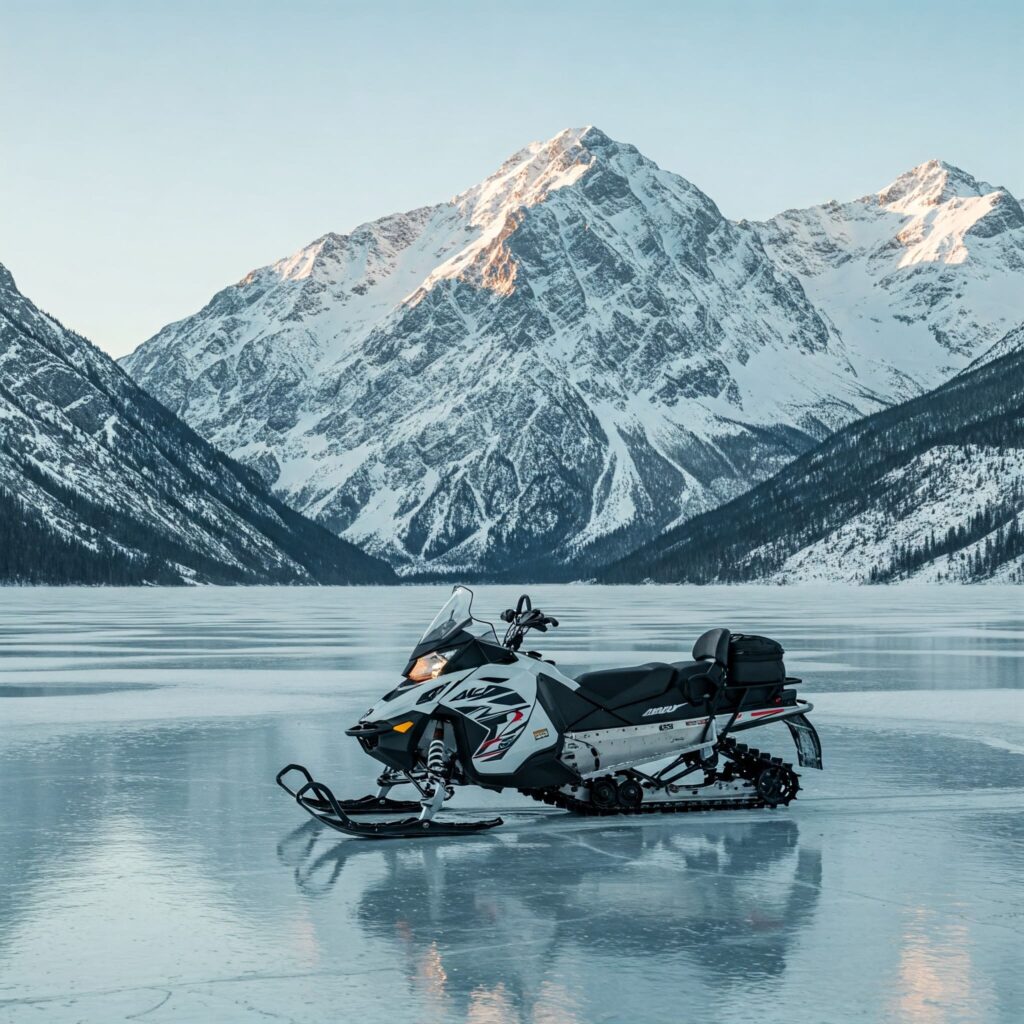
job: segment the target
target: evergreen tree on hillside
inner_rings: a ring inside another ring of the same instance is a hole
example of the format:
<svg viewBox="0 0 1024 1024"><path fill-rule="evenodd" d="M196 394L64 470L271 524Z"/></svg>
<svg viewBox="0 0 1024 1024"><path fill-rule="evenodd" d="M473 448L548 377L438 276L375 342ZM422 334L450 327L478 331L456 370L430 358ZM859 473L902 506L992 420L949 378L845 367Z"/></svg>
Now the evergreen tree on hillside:
<svg viewBox="0 0 1024 1024"><path fill-rule="evenodd" d="M941 534L933 530L918 542L905 541L865 574L871 582L885 582L910 576L927 564L943 558L947 576L986 580L1019 556L1021 540L1020 516L1024 513L1024 486L1020 480L1006 481L1011 466L1021 463L1006 456L1024 451L1024 350L1012 353L958 377L937 390L844 427L764 483L734 501L672 529L652 543L616 561L598 575L609 582L739 582L759 579L780 572L787 559L868 511L881 512L880 523L904 520L915 510L937 499L946 485L943 466L928 462L929 451L952 452L952 465L966 469L980 494L993 478L1000 492L965 521L952 524ZM968 555L961 573L953 557L962 551ZM877 531L872 543L881 547L886 540Z"/></svg>

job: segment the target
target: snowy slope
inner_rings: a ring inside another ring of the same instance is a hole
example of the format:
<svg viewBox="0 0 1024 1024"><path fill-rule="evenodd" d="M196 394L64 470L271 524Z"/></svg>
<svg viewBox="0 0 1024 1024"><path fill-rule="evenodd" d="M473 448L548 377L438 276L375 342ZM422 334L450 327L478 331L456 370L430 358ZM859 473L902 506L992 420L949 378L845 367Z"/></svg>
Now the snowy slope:
<svg viewBox="0 0 1024 1024"><path fill-rule="evenodd" d="M879 192L848 203L833 202L803 210L790 210L756 227L772 259L798 276L811 300L858 353L858 369L872 385L910 398L924 387L934 387L994 345L1006 333L1024 322L1024 212L1013 196L943 162L933 159L902 175Z"/></svg>
<svg viewBox="0 0 1024 1024"><path fill-rule="evenodd" d="M973 581L1024 582L1021 567L1024 554L1024 350L1019 349L957 377L937 390L843 428L769 480L729 504L681 525L603 572L608 581L712 582L754 580L787 583L825 580L851 582L964 582Z"/></svg>
<svg viewBox="0 0 1024 1024"><path fill-rule="evenodd" d="M936 445L882 477L881 486L888 496L898 496L895 506L889 501L873 504L839 524L822 537L789 556L778 570L767 577L770 582L796 583L820 580L869 583L873 573L880 574L906 549L915 550L939 544L951 529L967 529L974 518L985 514L986 509L1010 503L1017 511L999 519L999 526L982 534L977 540L924 559L922 566L896 573L896 578L927 582L968 582L975 577L975 560L1002 532L1011 529L1024 532L1024 448L1002 449L995 446L965 445ZM987 574L1005 583L1012 572L1012 565L1002 566Z"/></svg>
<svg viewBox="0 0 1024 1024"><path fill-rule="evenodd" d="M18 291L8 270L0 269L0 581L69 582L385 582L391 575L386 567L303 518L269 494L256 476L223 456L144 392L110 358L39 310Z"/></svg>
<svg viewBox="0 0 1024 1024"><path fill-rule="evenodd" d="M384 218L344 235L330 234L217 294L203 311L163 329L123 362L130 373L209 440L256 470L292 505L408 572L552 573L596 565L747 489L846 422L939 383L1024 319L1011 309L1024 264L1010 200L958 195L938 218L928 203L936 187L925 164L871 203L849 204L864 221L855 259L843 251L847 228L817 226L825 215L806 210L807 222L759 225L729 223L701 190L592 127L525 147L482 183L436 206ZM971 290L937 310L907 324L892 315L936 265L954 282L970 275ZM974 343L952 329L957 309L969 304ZM986 271L976 271L976 237L985 239ZM893 240L913 227L913 247ZM864 313L843 318L847 304Z"/></svg>

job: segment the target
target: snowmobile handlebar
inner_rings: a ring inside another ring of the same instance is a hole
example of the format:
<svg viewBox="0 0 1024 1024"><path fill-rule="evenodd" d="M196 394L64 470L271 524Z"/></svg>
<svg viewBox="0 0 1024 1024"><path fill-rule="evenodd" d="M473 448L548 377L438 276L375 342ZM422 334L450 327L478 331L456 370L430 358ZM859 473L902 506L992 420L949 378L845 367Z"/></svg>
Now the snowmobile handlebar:
<svg viewBox="0 0 1024 1024"><path fill-rule="evenodd" d="M534 628L540 632L547 632L549 627L558 627L559 623L557 619L543 613L540 609L532 607L532 602L528 595L524 594L520 597L515 609L507 609L501 613L501 620L510 624L503 644L513 650L518 650L527 631Z"/></svg>
<svg viewBox="0 0 1024 1024"><path fill-rule="evenodd" d="M511 623L517 619L517 617L525 613L529 613L533 611L532 602L528 594L523 594L519 598L515 609L507 609L501 613L500 618L504 621Z"/></svg>

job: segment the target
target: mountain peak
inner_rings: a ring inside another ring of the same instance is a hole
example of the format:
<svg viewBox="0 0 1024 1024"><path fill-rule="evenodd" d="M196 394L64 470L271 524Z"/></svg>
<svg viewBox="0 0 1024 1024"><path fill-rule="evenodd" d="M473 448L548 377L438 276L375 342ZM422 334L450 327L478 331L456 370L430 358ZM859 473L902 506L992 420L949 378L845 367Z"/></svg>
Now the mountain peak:
<svg viewBox="0 0 1024 1024"><path fill-rule="evenodd" d="M499 171L508 166L522 162L523 159L540 155L551 157L563 152L587 148L599 149L610 144L617 145L608 135L594 125L586 125L579 127L570 127L563 129L550 138L532 141L514 153L503 163Z"/></svg>
<svg viewBox="0 0 1024 1024"><path fill-rule="evenodd" d="M636 147L613 139L599 128L593 125L586 125L578 128L566 128L548 140L532 144L538 153L542 153L550 156L569 151L584 151L596 158L612 155L619 152L637 153Z"/></svg>
<svg viewBox="0 0 1024 1024"><path fill-rule="evenodd" d="M241 468L196 435L170 411L139 390L106 354L56 321L16 290L10 272L0 263L0 339L0 514L6 539L12 537L0 560L2 582L90 583L288 583L389 582L393 577L387 568L305 520L275 499L254 474Z"/></svg>
<svg viewBox="0 0 1024 1024"><path fill-rule="evenodd" d="M519 207L535 205L544 201L552 192L577 182L595 165L622 155L645 164L650 164L634 146L616 141L592 124L580 127L564 129L547 140L533 142L513 154L488 178L454 197L452 203L470 214L471 223L480 225L504 219L504 215Z"/></svg>
<svg viewBox="0 0 1024 1024"><path fill-rule="evenodd" d="M534 205L543 201L550 192L574 183L593 165L595 157L591 147L610 140L596 128L588 127L564 130L546 141L532 143L512 155L488 178L454 197L453 203L470 214L470 223L481 224L493 221L502 213L518 207Z"/></svg>
<svg viewBox="0 0 1024 1024"><path fill-rule="evenodd" d="M552 138L551 142L560 139L570 139L580 145L598 147L616 143L605 133L594 125L586 125L578 128L567 128Z"/></svg>
<svg viewBox="0 0 1024 1024"><path fill-rule="evenodd" d="M927 207L934 207L955 198L975 198L996 191L988 183L979 181L967 172L940 159L930 159L904 173L876 194L880 204L898 212L918 212Z"/></svg>

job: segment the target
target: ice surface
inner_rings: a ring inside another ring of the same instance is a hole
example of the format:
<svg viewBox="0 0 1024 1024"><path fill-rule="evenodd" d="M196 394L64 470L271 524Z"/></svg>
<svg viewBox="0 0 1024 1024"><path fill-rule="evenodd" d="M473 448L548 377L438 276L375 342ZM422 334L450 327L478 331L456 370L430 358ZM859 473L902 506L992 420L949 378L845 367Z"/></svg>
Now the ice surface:
<svg viewBox="0 0 1024 1024"><path fill-rule="evenodd" d="M508 824L494 833L467 839L373 844L321 832L272 784L277 767L297 758L348 795L370 790L373 766L341 732L394 680L413 642L447 594L443 587L343 590L274 589L161 591L2 590L0 609L0 1022L70 1022L477 1022L894 1021L922 1024L1017 1022L1024 1014L1020 953L1024 920L1024 721L1024 605L1019 588L599 588L531 587L535 602L564 623L539 646L567 669L685 656L697 633L716 624L782 639L791 673L803 676L824 746L826 772L803 771L804 793L789 810L610 820L578 820L510 794L459 794L459 810L500 809ZM479 588L474 609L495 615L517 595L514 588ZM789 757L788 733L767 727L757 741Z"/></svg>

